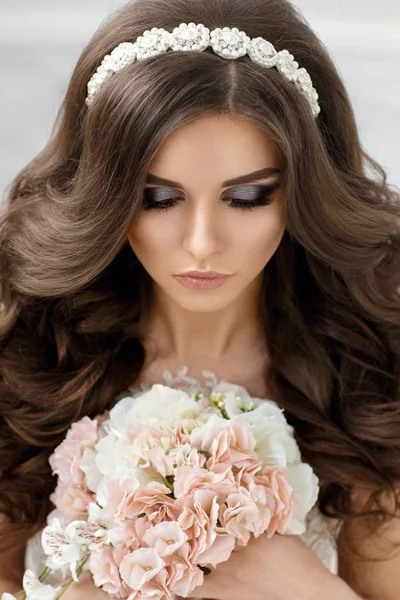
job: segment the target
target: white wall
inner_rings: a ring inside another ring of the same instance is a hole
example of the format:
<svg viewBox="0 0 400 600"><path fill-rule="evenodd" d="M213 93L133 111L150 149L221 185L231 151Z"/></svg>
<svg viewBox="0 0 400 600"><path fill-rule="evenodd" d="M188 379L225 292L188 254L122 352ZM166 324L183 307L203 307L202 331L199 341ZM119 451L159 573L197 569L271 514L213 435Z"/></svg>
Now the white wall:
<svg viewBox="0 0 400 600"><path fill-rule="evenodd" d="M80 53L90 37L107 14L123 4L124 0L11 0L0 0L0 148L1 152L0 171L0 196L16 174L46 143L69 78ZM363 144L369 153L382 164L387 171L390 182L400 187L400 0L294 0L297 5L328 48L348 88L354 106Z"/></svg>

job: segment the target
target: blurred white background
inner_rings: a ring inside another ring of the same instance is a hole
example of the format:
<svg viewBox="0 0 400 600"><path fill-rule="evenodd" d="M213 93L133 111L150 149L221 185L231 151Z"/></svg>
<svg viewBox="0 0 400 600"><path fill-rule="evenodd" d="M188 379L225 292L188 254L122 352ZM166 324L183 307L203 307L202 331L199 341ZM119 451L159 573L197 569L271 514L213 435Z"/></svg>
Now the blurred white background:
<svg viewBox="0 0 400 600"><path fill-rule="evenodd" d="M15 175L46 144L60 104L76 62L83 48L107 14L124 4L126 0L12 0L0 0L0 67L1 79L0 110L0 198ZM294 0L329 51L350 93L364 147L387 171L389 183L400 185L400 0Z"/></svg>

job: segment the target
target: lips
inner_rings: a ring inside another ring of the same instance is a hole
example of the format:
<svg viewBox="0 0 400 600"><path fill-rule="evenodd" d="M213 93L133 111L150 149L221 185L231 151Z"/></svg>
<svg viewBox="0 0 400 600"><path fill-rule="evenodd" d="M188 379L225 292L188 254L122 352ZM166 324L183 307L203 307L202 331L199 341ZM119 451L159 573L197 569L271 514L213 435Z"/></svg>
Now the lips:
<svg viewBox="0 0 400 600"><path fill-rule="evenodd" d="M192 271L179 275L175 275L175 278L185 287L194 290L213 290L222 286L232 275L226 275L211 271L207 272Z"/></svg>
<svg viewBox="0 0 400 600"><path fill-rule="evenodd" d="M208 271L200 272L202 271L189 271L184 273L176 275L178 277L189 277L193 279L213 279L230 277L231 275L219 273L218 272Z"/></svg>

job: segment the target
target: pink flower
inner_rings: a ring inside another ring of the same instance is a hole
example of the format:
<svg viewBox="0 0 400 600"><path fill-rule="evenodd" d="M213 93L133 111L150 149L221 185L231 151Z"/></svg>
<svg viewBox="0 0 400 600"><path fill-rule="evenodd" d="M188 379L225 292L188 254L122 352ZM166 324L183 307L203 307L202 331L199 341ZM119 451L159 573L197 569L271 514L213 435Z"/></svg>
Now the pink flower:
<svg viewBox="0 0 400 600"><path fill-rule="evenodd" d="M183 568L178 578L177 576L174 582L173 575L167 583L170 590L174 593L180 596L187 597L195 588L203 583L204 575L203 571L196 566L192 566L192 568ZM174 563L174 568L177 569L177 563Z"/></svg>
<svg viewBox="0 0 400 600"><path fill-rule="evenodd" d="M120 566L124 557L129 554L129 550L125 548L112 548L106 544L97 548L91 552L89 564L90 569L93 575L94 582L97 587L102 587L104 591L110 594L120 594L119 597L126 597L129 593L129 589L121 579L119 571Z"/></svg>
<svg viewBox="0 0 400 600"><path fill-rule="evenodd" d="M233 418L231 421L231 430L232 440L231 445L235 448L243 451L249 453L254 453L256 445L256 440L249 427L247 423L240 418Z"/></svg>
<svg viewBox="0 0 400 600"><path fill-rule="evenodd" d="M85 417L77 422L72 424L68 432L64 441L55 449L54 453L50 456L49 461L54 474L57 474L60 480L66 484L75 484L82 485L84 480L84 473L79 469L79 465L84 449L95 445L98 439L97 428L97 422L92 420L87 417Z"/></svg>
<svg viewBox="0 0 400 600"><path fill-rule="evenodd" d="M86 416L79 421L72 424L66 436L66 440L76 441L81 443L83 447L94 446L97 441L98 437L98 423L96 420L92 420Z"/></svg>
<svg viewBox="0 0 400 600"><path fill-rule="evenodd" d="M168 572L164 567L149 581L143 584L140 590L133 590L127 600L147 600L151 597L151 600L167 600L171 599L171 594L168 588L167 583Z"/></svg>
<svg viewBox="0 0 400 600"><path fill-rule="evenodd" d="M220 507L219 515L221 524L229 534L233 535L239 540L241 545L246 545L250 538L250 534L263 528L265 530L270 521L270 512L267 522L263 519L257 506L246 488L242 487L237 491L229 495L226 500L225 504Z"/></svg>
<svg viewBox="0 0 400 600"><path fill-rule="evenodd" d="M146 532L152 525L150 521L145 517L139 517L135 519L128 519L116 522L117 523L108 530L108 540L115 546L120 546L128 548L131 551L140 547L143 537Z"/></svg>
<svg viewBox="0 0 400 600"><path fill-rule="evenodd" d="M182 466L186 466L202 468L205 464L207 459L204 455L198 452L196 448L192 448L188 442L182 444L177 442L176 446L172 448L169 452L169 456L173 461L175 468Z"/></svg>
<svg viewBox="0 0 400 600"><path fill-rule="evenodd" d="M136 478L128 477L124 479L116 479L108 482L105 491L105 495L107 502L104 507L104 511L106 515L119 520L132 519L143 513L151 520L158 519L156 520L164 519L170 516L174 521L174 502L172 498L166 494L170 494L170 489L162 483L156 481L152 481L143 487L139 487L139 483Z"/></svg>
<svg viewBox="0 0 400 600"><path fill-rule="evenodd" d="M139 514L143 513L151 520L157 519L158 520L175 520L175 507L173 498L166 494L170 494L170 488L159 482L155 481L149 483L142 488L136 490L129 508L126 512L127 518L134 518Z"/></svg>
<svg viewBox="0 0 400 600"><path fill-rule="evenodd" d="M253 455L257 460L257 455L254 455L254 450L256 445L256 441L247 424L239 418L231 420L229 427L220 431L214 439L211 445L211 451L214 461L224 462L230 459L232 449L243 453L247 456Z"/></svg>
<svg viewBox="0 0 400 600"><path fill-rule="evenodd" d="M127 477L122 479L114 479L108 482L104 490L104 494L106 501L104 508L105 515L112 517L118 520L123 520L127 518L127 513L131 512L131 506L134 501L134 496L136 491L139 487L139 481L134 477Z"/></svg>
<svg viewBox="0 0 400 600"><path fill-rule="evenodd" d="M141 589L144 584L150 581L164 567L165 563L158 553L154 548L140 548L128 554L123 559L120 566L120 573L126 584L135 590Z"/></svg>
<svg viewBox="0 0 400 600"><path fill-rule="evenodd" d="M210 446L209 451L211 455L208 459L206 465L211 471L217 463L231 464L234 474L239 470L245 470L254 473L260 469L262 464L254 451L256 445L256 441L249 428L246 422L239 418L234 418L227 427L225 427L216 432L212 442L209 442Z"/></svg>
<svg viewBox="0 0 400 600"><path fill-rule="evenodd" d="M179 524L188 536L189 548L187 559L193 564L197 562L197 558L212 547L219 531L223 531L217 525L219 508L218 495L216 491L212 489L197 489L189 496L182 497L175 502L179 508L180 512L178 519Z"/></svg>
<svg viewBox="0 0 400 600"><path fill-rule="evenodd" d="M147 454L148 460L152 467L164 478L173 474L173 460L171 456L167 455L163 449L159 446L155 446L149 450Z"/></svg>
<svg viewBox="0 0 400 600"><path fill-rule="evenodd" d="M275 506L270 523L267 530L268 536L270 537L277 532L281 534L284 533L293 514L293 498L292 500L293 488L289 483L285 475L285 468L274 466L265 466L260 474L254 477L255 484L262 485L271 491L275 502Z"/></svg>
<svg viewBox="0 0 400 600"><path fill-rule="evenodd" d="M154 548L158 553L162 557L173 554L187 539L187 536L177 522L171 521L169 522L162 522L147 530L143 537L143 542L148 545Z"/></svg>
<svg viewBox="0 0 400 600"><path fill-rule="evenodd" d="M179 445L190 444L190 434L189 434L183 430L182 424L178 422L176 425L175 434L176 444Z"/></svg>
<svg viewBox="0 0 400 600"><path fill-rule="evenodd" d="M60 479L58 484L50 499L63 516L62 521L67 522L75 520L86 520L89 512L89 504L95 501L95 496L80 485L73 484L65 485Z"/></svg>
<svg viewBox="0 0 400 600"><path fill-rule="evenodd" d="M230 465L218 464L212 471L204 468L196 468L187 466L177 467L175 471L174 493L176 498L191 494L195 489L204 488L211 488L221 494L235 484Z"/></svg>
<svg viewBox="0 0 400 600"><path fill-rule="evenodd" d="M218 563L227 561L232 553L236 543L236 540L234 536L227 533L217 533L215 540L209 549L198 555L196 560L199 565L205 566L209 564L213 565L215 567Z"/></svg>

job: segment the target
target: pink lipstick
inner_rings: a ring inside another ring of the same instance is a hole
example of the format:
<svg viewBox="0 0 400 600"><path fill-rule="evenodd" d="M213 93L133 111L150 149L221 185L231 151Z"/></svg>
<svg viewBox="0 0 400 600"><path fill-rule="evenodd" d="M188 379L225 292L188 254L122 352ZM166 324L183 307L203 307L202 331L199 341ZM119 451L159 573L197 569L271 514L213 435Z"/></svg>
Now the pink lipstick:
<svg viewBox="0 0 400 600"><path fill-rule="evenodd" d="M226 280L233 276L210 271L189 271L175 276L179 283L187 288L197 290L211 290L219 288L224 284Z"/></svg>

